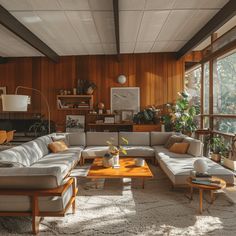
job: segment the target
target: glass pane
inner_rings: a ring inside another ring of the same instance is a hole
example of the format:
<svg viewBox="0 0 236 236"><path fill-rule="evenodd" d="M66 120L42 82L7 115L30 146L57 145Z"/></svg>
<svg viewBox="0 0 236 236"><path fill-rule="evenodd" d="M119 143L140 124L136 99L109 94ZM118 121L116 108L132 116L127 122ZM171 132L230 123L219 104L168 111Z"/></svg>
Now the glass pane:
<svg viewBox="0 0 236 236"><path fill-rule="evenodd" d="M204 129L208 129L209 127L209 117L204 117L203 120L203 127Z"/></svg>
<svg viewBox="0 0 236 236"><path fill-rule="evenodd" d="M236 133L236 119L232 118L222 118L216 117L218 118L214 118L214 130L215 130L227 133Z"/></svg>
<svg viewBox="0 0 236 236"><path fill-rule="evenodd" d="M191 97L191 103L195 105L200 105L200 101L201 83L201 67L199 67L191 71L186 73L185 76L185 89Z"/></svg>
<svg viewBox="0 0 236 236"><path fill-rule="evenodd" d="M217 60L214 65L214 73L215 71L213 78L213 91L214 91L213 95L214 103L213 102L214 108L214 113L219 114L236 114L236 81L235 77L236 73L236 53L234 53L230 55L223 58L217 59Z"/></svg>
<svg viewBox="0 0 236 236"><path fill-rule="evenodd" d="M209 114L209 62L208 62L204 64L204 89L203 104L204 108L203 106L203 113L205 114Z"/></svg>

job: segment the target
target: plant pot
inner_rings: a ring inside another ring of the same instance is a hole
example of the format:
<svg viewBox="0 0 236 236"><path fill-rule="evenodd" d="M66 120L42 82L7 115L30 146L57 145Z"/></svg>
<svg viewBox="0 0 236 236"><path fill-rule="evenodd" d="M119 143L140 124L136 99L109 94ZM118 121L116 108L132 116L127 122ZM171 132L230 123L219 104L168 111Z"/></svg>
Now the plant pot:
<svg viewBox="0 0 236 236"><path fill-rule="evenodd" d="M236 170L236 161L235 160L227 159L229 158L224 158L223 165L228 168L232 170Z"/></svg>
<svg viewBox="0 0 236 236"><path fill-rule="evenodd" d="M108 156L110 157L103 157L103 167L104 167L108 168L113 166L114 165L114 161L113 156Z"/></svg>
<svg viewBox="0 0 236 236"><path fill-rule="evenodd" d="M211 160L215 161L216 162L220 162L221 160L221 155L220 154L216 154L212 153L211 156Z"/></svg>

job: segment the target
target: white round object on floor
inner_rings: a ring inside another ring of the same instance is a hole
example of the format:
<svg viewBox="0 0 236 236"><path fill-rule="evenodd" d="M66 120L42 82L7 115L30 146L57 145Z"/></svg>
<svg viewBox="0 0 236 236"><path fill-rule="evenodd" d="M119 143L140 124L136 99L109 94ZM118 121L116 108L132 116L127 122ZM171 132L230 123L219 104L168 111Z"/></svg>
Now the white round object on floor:
<svg viewBox="0 0 236 236"><path fill-rule="evenodd" d="M199 173L203 173L207 172L208 168L208 165L206 161L202 159L198 159L193 163L194 169L195 171Z"/></svg>

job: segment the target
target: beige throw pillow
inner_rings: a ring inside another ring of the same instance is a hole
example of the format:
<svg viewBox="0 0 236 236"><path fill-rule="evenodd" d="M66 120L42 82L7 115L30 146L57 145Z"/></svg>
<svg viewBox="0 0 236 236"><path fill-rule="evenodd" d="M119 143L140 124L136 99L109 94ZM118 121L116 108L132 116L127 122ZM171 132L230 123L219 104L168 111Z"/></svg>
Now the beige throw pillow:
<svg viewBox="0 0 236 236"><path fill-rule="evenodd" d="M169 138L164 146L164 147L168 149L175 143L181 143L183 141L184 137L179 135L173 135L170 137Z"/></svg>
<svg viewBox="0 0 236 236"><path fill-rule="evenodd" d="M68 149L68 147L65 143L64 141L60 140L61 141L56 141L49 144L48 146L49 150L53 153L56 153L64 151Z"/></svg>
<svg viewBox="0 0 236 236"><path fill-rule="evenodd" d="M169 151L180 154L185 154L187 152L189 145L188 143L175 143L170 147Z"/></svg>

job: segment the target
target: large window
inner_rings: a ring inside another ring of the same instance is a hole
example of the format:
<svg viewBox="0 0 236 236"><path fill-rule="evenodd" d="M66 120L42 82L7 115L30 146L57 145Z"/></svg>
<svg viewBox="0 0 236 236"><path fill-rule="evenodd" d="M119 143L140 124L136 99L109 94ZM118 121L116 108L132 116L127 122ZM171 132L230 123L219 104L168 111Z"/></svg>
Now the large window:
<svg viewBox="0 0 236 236"><path fill-rule="evenodd" d="M235 114L236 112L236 53L233 53L233 54L217 59L214 64L213 87L213 102L214 100L213 106L214 114Z"/></svg>
<svg viewBox="0 0 236 236"><path fill-rule="evenodd" d="M203 114L209 114L209 62L208 62L203 65L204 70L203 77Z"/></svg>

